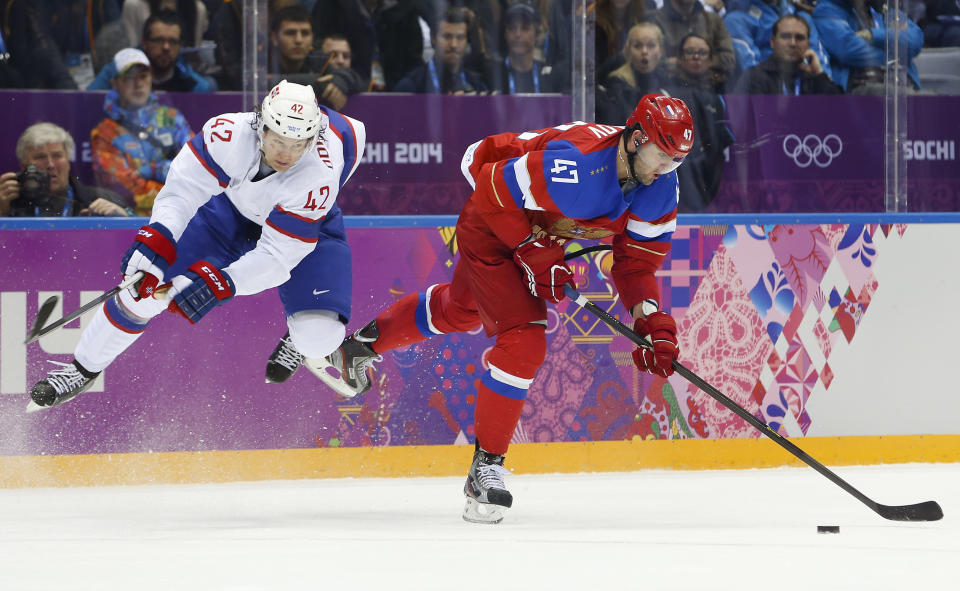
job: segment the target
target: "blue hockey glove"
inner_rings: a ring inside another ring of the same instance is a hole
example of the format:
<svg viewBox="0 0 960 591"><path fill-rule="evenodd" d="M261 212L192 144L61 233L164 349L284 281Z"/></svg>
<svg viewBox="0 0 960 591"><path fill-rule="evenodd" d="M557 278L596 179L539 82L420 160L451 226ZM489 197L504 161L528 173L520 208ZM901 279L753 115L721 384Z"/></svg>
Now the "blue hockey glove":
<svg viewBox="0 0 960 591"><path fill-rule="evenodd" d="M121 270L125 276L130 276L139 271L145 271L143 279L135 285L137 294L136 299L152 296L155 289L162 280L169 267L178 257L171 231L161 224L156 223L141 227L132 246L128 250L121 261Z"/></svg>
<svg viewBox="0 0 960 591"><path fill-rule="evenodd" d="M190 266L185 274L174 278L173 285L177 293L168 307L169 311L181 314L192 323L196 323L212 309L234 296L235 287L233 282L228 275L209 262L201 260Z"/></svg>

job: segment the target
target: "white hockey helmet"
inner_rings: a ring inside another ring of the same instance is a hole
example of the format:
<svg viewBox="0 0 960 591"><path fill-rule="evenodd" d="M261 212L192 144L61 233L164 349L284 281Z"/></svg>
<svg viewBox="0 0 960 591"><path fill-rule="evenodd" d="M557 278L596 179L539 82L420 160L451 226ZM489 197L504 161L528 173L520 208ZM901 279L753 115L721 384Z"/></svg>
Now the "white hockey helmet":
<svg viewBox="0 0 960 591"><path fill-rule="evenodd" d="M262 143L265 126L282 137L299 140L315 139L328 123L328 117L319 107L312 87L289 82L282 80L265 96L262 102L260 115L259 136Z"/></svg>

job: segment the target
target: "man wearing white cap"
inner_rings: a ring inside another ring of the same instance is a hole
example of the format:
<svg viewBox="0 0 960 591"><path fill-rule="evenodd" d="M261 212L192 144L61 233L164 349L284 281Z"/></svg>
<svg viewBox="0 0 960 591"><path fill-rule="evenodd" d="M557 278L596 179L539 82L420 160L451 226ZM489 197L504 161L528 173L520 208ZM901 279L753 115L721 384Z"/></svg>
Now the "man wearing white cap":
<svg viewBox="0 0 960 591"><path fill-rule="evenodd" d="M352 272L342 213L335 200L360 163L365 143L365 126L360 122L318 105L312 88L283 80L270 91L258 112L228 113L211 118L172 161L164 187L157 196L149 223L140 229L119 267L126 278L142 278L99 308L81 336L73 362L51 372L31 389L32 406L47 407L65 402L89 388L95 378L145 332L149 320L168 309L195 323L234 296L252 295L276 287L285 310L290 342L302 356L320 359L336 350L344 337L351 310ZM167 343L169 347L190 346L186 343ZM219 321L215 313L208 323Z"/></svg>
<svg viewBox="0 0 960 591"><path fill-rule="evenodd" d="M118 51L113 60L117 73L110 81L112 89L106 95L104 105L106 117L91 133L93 164L98 184L110 187L132 199L139 215L149 216L154 200L165 182L173 158L193 134L183 115L173 108L159 104L152 92L152 74L147 56L140 49L129 48Z"/></svg>

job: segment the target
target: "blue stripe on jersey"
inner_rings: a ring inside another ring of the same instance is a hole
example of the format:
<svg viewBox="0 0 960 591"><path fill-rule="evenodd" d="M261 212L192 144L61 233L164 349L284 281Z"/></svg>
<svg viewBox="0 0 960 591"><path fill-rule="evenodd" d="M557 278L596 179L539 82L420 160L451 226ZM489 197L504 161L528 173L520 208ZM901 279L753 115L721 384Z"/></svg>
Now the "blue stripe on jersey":
<svg viewBox="0 0 960 591"><path fill-rule="evenodd" d="M516 387L499 381L493 378L489 370L482 375L481 380L482 384L494 392L507 398L518 400L523 400L527 397L528 389Z"/></svg>
<svg viewBox="0 0 960 591"><path fill-rule="evenodd" d="M342 188L354 167L357 157L357 149L355 132L352 126L343 115L333 110L321 107L327 114L331 125L341 139L343 144L343 149L344 167L340 179L340 187Z"/></svg>
<svg viewBox="0 0 960 591"><path fill-rule="evenodd" d="M313 243L317 242L321 227L320 220L311 220L288 212L277 206L271 212L266 220L266 224L278 231L286 235L304 242L308 242Z"/></svg>
<svg viewBox="0 0 960 591"><path fill-rule="evenodd" d="M515 165L519 158L511 158L505 162L502 168L502 172L506 186L507 186L511 196L519 209L524 209L524 196L517 182L516 176Z"/></svg>
<svg viewBox="0 0 960 591"><path fill-rule="evenodd" d="M188 143L200 162L212 175L216 177L221 187L227 187L229 183L230 178L211 156L204 142L202 133L194 136Z"/></svg>
<svg viewBox="0 0 960 591"><path fill-rule="evenodd" d="M633 240L639 242L670 242L672 239L673 232L665 232L655 237L647 237L636 234L626 229L625 233Z"/></svg>
<svg viewBox="0 0 960 591"><path fill-rule="evenodd" d="M639 186L628 194L625 198L630 202L629 210L632 215L647 222L653 222L674 211L678 203L678 189L679 185L676 170L658 178L649 186ZM667 240L672 236L672 230L657 237L644 237L628 231L628 235L633 239L638 241Z"/></svg>

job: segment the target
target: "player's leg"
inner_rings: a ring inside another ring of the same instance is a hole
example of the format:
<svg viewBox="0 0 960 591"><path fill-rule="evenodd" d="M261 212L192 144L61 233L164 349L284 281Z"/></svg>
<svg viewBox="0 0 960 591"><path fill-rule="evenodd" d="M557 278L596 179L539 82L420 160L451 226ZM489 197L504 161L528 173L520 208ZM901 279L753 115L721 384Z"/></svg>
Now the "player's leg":
<svg viewBox="0 0 960 591"><path fill-rule="evenodd" d="M89 388L95 378L144 333L150 320L165 310L170 302L151 298L136 299L134 290L124 290L105 302L95 313L93 318L84 330L74 353L74 362L53 371L33 387L30 398L39 406L49 406L67 401ZM165 281L183 272L191 264L199 259L233 261L255 244L259 227L244 219L231 205L225 195L219 195L207 203L190 222L177 243L177 259L170 268Z"/></svg>
<svg viewBox="0 0 960 591"><path fill-rule="evenodd" d="M290 279L278 289L285 311L288 330L268 359L265 380L269 383L281 383L289 379L306 360L322 360L338 348L345 336L345 325L351 315L352 272L351 253L347 243L341 213L326 218L316 248L292 270Z"/></svg>

